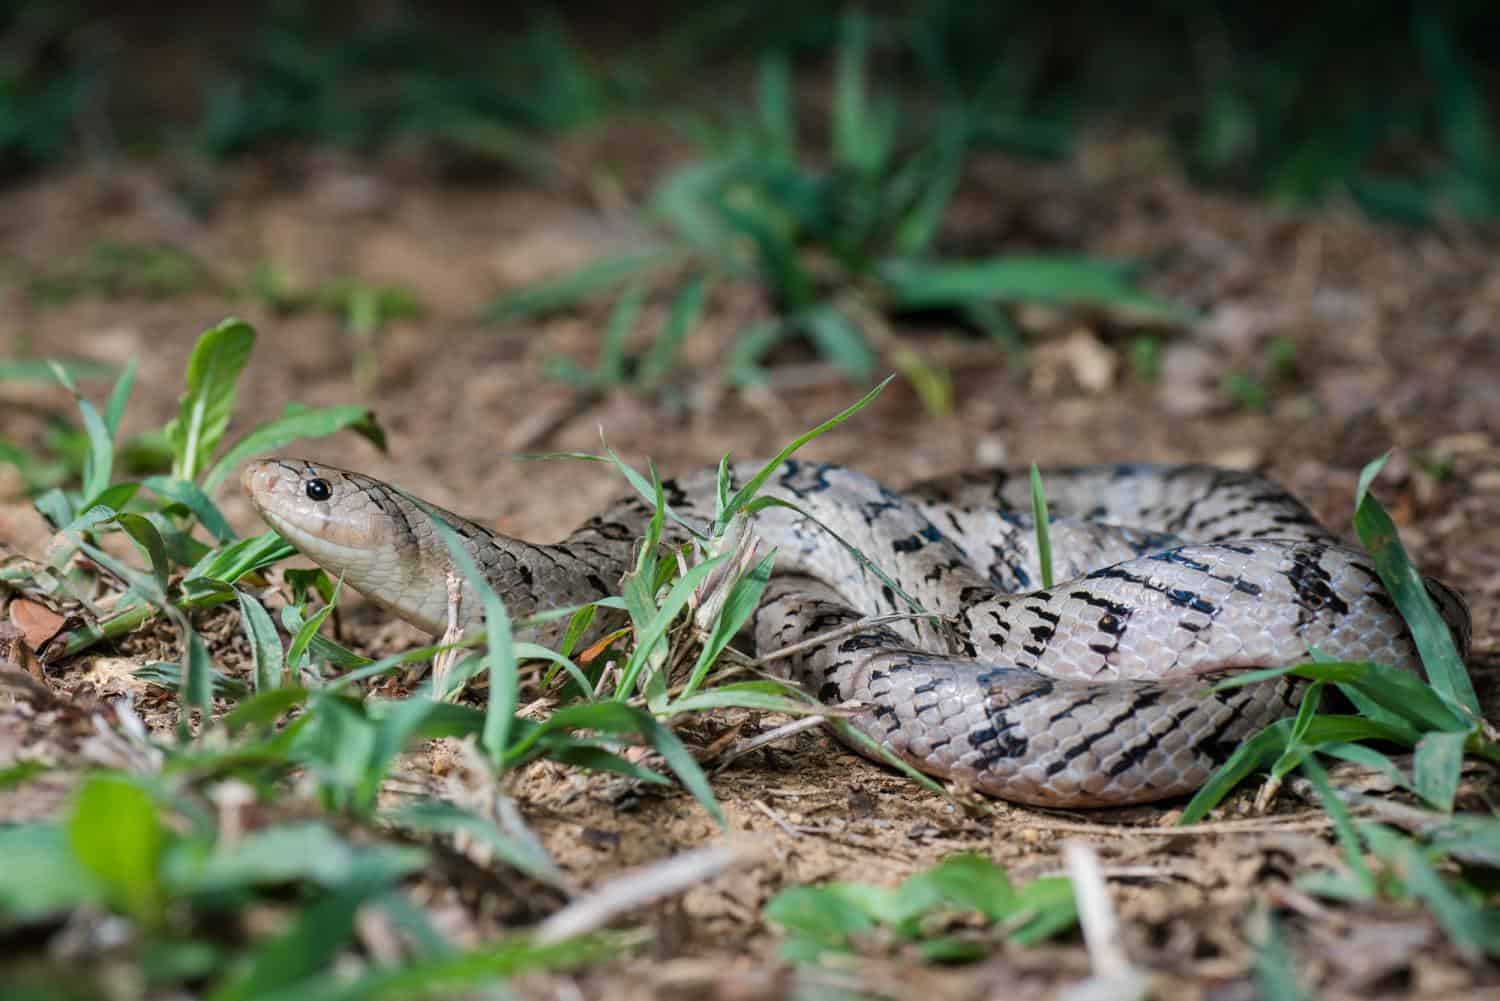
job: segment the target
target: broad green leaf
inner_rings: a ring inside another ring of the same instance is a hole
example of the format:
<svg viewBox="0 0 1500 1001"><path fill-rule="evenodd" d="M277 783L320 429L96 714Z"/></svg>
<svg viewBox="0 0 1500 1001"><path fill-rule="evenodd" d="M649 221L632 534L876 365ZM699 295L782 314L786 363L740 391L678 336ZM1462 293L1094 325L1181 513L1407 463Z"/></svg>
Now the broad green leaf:
<svg viewBox="0 0 1500 1001"><path fill-rule="evenodd" d="M1465 746L1470 734L1463 732L1449 732L1433 731L1425 734L1416 746L1413 767L1413 788L1430 806L1446 813L1451 813L1459 784Z"/></svg>
<svg viewBox="0 0 1500 1001"><path fill-rule="evenodd" d="M82 476L81 492L84 497L94 497L109 485L114 461L114 447L112 437L104 419L90 401L79 397L78 404L87 435L88 449Z"/></svg>
<svg viewBox="0 0 1500 1001"><path fill-rule="evenodd" d="M275 825L250 832L234 844L219 844L213 854L192 864L174 864L171 868L181 890L195 893L233 891L255 886L271 886L304 880L329 889L359 877L362 869L385 868L394 874L419 870L426 861L428 853L417 847L379 844L357 846L341 837L323 822L303 821Z"/></svg>
<svg viewBox="0 0 1500 1001"><path fill-rule="evenodd" d="M992 921L1000 921L1010 916L1019 904L1019 897L1004 868L985 857L971 854L961 854L949 858L928 870L910 877L902 886L902 892L906 893L925 885L940 900L953 906L977 911Z"/></svg>
<svg viewBox="0 0 1500 1001"><path fill-rule="evenodd" d="M356 431L383 452L386 447L385 436L372 411L362 407L349 405L312 409L293 404L288 406L281 416L258 426L236 442L214 465L203 478L202 487L205 492L211 492L241 464L252 457L279 449L301 440L323 437L347 428Z"/></svg>
<svg viewBox="0 0 1500 1001"><path fill-rule="evenodd" d="M137 920L151 927L161 922L167 898L158 866L168 837L150 795L121 775L101 774L87 780L76 795L68 822L68 840L76 860L98 880L113 904Z"/></svg>
<svg viewBox="0 0 1500 1001"><path fill-rule="evenodd" d="M805 329L820 353L848 373L853 379L864 381L870 378L876 363L876 356L863 333L843 312L831 305L821 305L805 311L798 319L798 325Z"/></svg>
<svg viewBox="0 0 1500 1001"><path fill-rule="evenodd" d="M309 689L289 686L262 690L246 698L224 717L224 724L231 735L247 727L269 728L282 718L290 709L306 702L310 696Z"/></svg>
<svg viewBox="0 0 1500 1001"><path fill-rule="evenodd" d="M847 951L851 937L870 932L876 924L864 909L829 887L794 886L782 890L768 902L764 910L764 919L780 927L793 936L792 940L783 944L782 954L788 958L801 961L814 961L825 951Z"/></svg>
<svg viewBox="0 0 1500 1001"><path fill-rule="evenodd" d="M106 406L104 421L108 434L111 439L118 435L120 424L133 387L137 365L136 359L132 358L121 373L114 386Z"/></svg>
<svg viewBox="0 0 1500 1001"><path fill-rule="evenodd" d="M0 857L6 861L0 868L0 927L34 922L60 914L80 904L99 903L104 884L90 873L74 850L67 829L55 823L20 823L0 827Z"/></svg>
<svg viewBox="0 0 1500 1001"><path fill-rule="evenodd" d="M1095 305L1116 308L1160 322L1187 323L1196 318L1192 310L1141 292L1133 283L1134 266L1092 258L1062 255L1042 256L1008 255L985 260L952 262L900 259L884 260L877 268L897 309L955 308L969 303L1024 302Z"/></svg>
<svg viewBox="0 0 1500 1001"><path fill-rule="evenodd" d="M141 514L122 513L115 516L115 520L124 530L146 553L154 579L159 589L163 592L168 590L171 565L165 542L153 523Z"/></svg>
<svg viewBox="0 0 1500 1001"><path fill-rule="evenodd" d="M1036 878L1018 891L1015 916L1006 922L1011 929L1010 939L1019 945L1026 946L1045 940L1060 932L1072 928L1077 922L1077 904L1071 881L1064 876Z"/></svg>
<svg viewBox="0 0 1500 1001"><path fill-rule="evenodd" d="M246 592L237 590L236 594L241 612L243 628L251 650L254 687L257 692L266 692L280 687L283 682L284 652L274 622L259 600Z"/></svg>
<svg viewBox="0 0 1500 1001"><path fill-rule="evenodd" d="M168 500L182 505L192 512L202 526L221 544L235 541L237 536L215 504L197 484L185 479L158 475L146 478L142 483L146 488Z"/></svg>
<svg viewBox="0 0 1500 1001"><path fill-rule="evenodd" d="M1478 698L1450 631L1434 603L1421 577L1412 565L1400 540L1398 531L1385 510L1368 490L1388 458L1384 456L1366 466L1362 472L1356 498L1355 528L1361 542L1371 555L1383 583L1405 619L1414 639L1432 686L1454 703L1464 708L1474 720L1481 718Z"/></svg>
<svg viewBox="0 0 1500 1001"><path fill-rule="evenodd" d="M383 814L384 819L401 827L451 834L463 833L489 847L501 861L551 886L564 887L569 882L535 836L528 830L504 831L492 820L451 803L434 799L424 799L411 802Z"/></svg>
<svg viewBox="0 0 1500 1001"><path fill-rule="evenodd" d="M208 995L214 1001L259 1001L275 991L293 987L331 963L353 938L359 907L387 891L386 881L354 880L301 911L286 930L255 950L245 973L230 980L222 987Z"/></svg>
<svg viewBox="0 0 1500 1001"><path fill-rule="evenodd" d="M184 633L184 650L181 663L183 678L180 695L185 705L199 708L206 726L212 708L214 689L213 677L216 673L206 646L201 636L190 625L186 616L182 614L178 632Z"/></svg>
<svg viewBox="0 0 1500 1001"><path fill-rule="evenodd" d="M605 290L613 287L634 276L670 262L676 254L672 251L657 248L622 252L600 258L569 274L535 283L504 295L494 301L486 310L486 318L492 322L500 323L546 315L570 308Z"/></svg>
<svg viewBox="0 0 1500 1001"><path fill-rule="evenodd" d="M208 330L199 338L189 362L186 391L181 399L178 416L166 426L166 435L174 450L173 477L191 482L207 464L228 426L232 413L239 379L255 343L255 331L244 321L231 318Z"/></svg>
<svg viewBox="0 0 1500 1001"><path fill-rule="evenodd" d="M274 532L269 531L257 536L237 541L205 554L186 576L188 580L199 577L232 584L248 573L268 567L298 554L296 548Z"/></svg>

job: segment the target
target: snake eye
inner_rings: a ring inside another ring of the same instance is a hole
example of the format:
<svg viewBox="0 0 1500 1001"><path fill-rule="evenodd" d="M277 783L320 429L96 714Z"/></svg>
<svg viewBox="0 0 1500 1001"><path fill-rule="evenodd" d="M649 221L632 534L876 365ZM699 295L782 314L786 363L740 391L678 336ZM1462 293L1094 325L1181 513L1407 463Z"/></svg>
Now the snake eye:
<svg viewBox="0 0 1500 1001"><path fill-rule="evenodd" d="M307 481L305 485L306 496L313 501L320 502L328 500L331 496L332 492L330 484L322 478L315 478Z"/></svg>

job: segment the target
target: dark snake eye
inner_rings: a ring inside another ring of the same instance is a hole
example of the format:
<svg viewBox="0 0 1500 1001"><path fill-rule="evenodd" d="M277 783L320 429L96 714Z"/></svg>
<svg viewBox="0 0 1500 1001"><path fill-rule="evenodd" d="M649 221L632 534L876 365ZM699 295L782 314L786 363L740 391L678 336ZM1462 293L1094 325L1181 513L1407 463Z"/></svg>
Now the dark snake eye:
<svg viewBox="0 0 1500 1001"><path fill-rule="evenodd" d="M315 478L307 481L305 485L305 492L308 498L317 502L327 501L331 496L331 487L327 481L321 478Z"/></svg>

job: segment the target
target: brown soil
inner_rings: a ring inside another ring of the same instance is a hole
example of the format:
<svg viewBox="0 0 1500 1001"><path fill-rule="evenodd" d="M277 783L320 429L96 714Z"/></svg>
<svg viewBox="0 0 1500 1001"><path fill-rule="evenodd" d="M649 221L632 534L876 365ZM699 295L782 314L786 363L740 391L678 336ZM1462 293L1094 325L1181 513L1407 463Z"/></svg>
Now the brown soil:
<svg viewBox="0 0 1500 1001"><path fill-rule="evenodd" d="M1262 470L1289 484L1333 525L1348 525L1358 469L1382 450L1397 449L1379 488L1419 566L1465 591L1475 615L1474 673L1490 703L1500 688L1500 294L1494 239L1460 227L1416 234L1377 227L1338 210L1305 218L1190 190L1172 178L1148 143L1105 142L1067 168L1024 167L998 158L975 163L944 237L964 252L1067 248L1146 261L1149 287L1204 310L1196 331L1166 338L1159 382L1144 381L1128 363L1135 332L1123 317L1027 308L1019 314L1032 346L1023 368L997 348L935 327L901 332L902 342L954 373L954 413L934 417L899 380L857 420L808 447L811 455L853 464L895 483L977 465L1154 459L1207 461ZM512 181L460 182L409 158L370 165L319 154L251 163L213 177L214 213L204 221L184 213L171 191L200 180L164 163L55 177L0 195L0 355L72 356L141 364L126 433L158 426L173 413L195 335L232 312L261 331L234 426L243 430L295 401L316 405L354 401L355 342L331 314L278 315L205 285L162 299L85 293L63 304L41 305L26 290L32 279L76 266L99 240L176 243L233 284L267 261L306 284L351 276L410 288L427 306L422 317L394 323L378 346L378 383L367 398L391 436L388 456L347 435L305 445L301 453L368 471L525 538L555 539L621 489L605 467L564 462L517 464L506 452L596 450L601 429L621 456L671 471L768 453L864 391L808 357L785 356L766 387L744 392L721 385L719 361L733 331L765 308L753 290L719 288L667 405L616 392L589 403L540 376L541 361L558 354L589 362L604 310L500 330L474 318L495 293L633 240L631 225L562 185L551 191ZM1294 876L1338 861L1324 815L1289 788L1263 817L1240 794L1201 828L1165 833L1181 805L1065 815L998 804L979 817L859 758L813 730L740 759L714 779L732 830L754 840L754 860L636 918L655 933L638 951L579 976L527 980L528 996L772 998L842 982L885 997L1046 997L1090 973L1080 938L1031 949L999 946L987 962L944 970L873 943L870 957L814 981L774 962L776 938L759 913L779 887L834 878L891 883L956 851L979 851L1006 865L1018 881L1059 870L1062 840L1084 838L1102 857L1132 959L1163 978L1157 997L1248 998L1256 909L1277 907L1301 971L1322 997L1500 997L1500 967L1460 955L1416 905L1336 906L1298 891ZM508 788L554 858L583 887L722 836L691 797L539 764L514 777ZM58 704L39 712L9 698L0 710L0 767L24 753L74 765L111 758L88 723L90 696L130 691L153 722L172 719L172 701L127 674L160 641L149 635L49 671ZM570 159L611 169L635 198L679 151L635 125L574 142ZM481 906L435 877L421 896L464 939L556 907L545 895ZM47 412L68 413L72 403L58 392L1 384L6 436L37 447ZM381 653L417 642L418 635L351 601L343 637L359 649ZM699 749L782 721L725 712L683 725L682 738ZM37 555L46 535L15 493L0 508L0 543ZM63 771L8 798L6 818L55 812L68 784ZM455 768L451 747L416 754L403 780L442 789ZM1265 411L1246 410L1222 387L1230 373L1253 374L1269 394ZM231 668L243 657L232 622L222 625L216 655ZM229 489L221 501L241 530L256 528L245 500ZM1280 337L1296 348L1290 370L1270 371L1271 343Z"/></svg>

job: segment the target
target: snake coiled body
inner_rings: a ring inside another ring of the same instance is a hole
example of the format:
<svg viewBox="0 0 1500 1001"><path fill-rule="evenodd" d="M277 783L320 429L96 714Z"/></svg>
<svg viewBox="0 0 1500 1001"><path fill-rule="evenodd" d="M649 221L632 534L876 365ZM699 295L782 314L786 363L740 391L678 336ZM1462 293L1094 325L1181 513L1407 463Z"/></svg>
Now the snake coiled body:
<svg viewBox="0 0 1500 1001"><path fill-rule="evenodd" d="M1296 708L1299 683L1285 678L1214 692L1210 682L1234 672L1303 662L1313 648L1341 660L1370 660L1413 672L1421 669L1410 635L1366 554L1345 546L1288 492L1264 478L1202 466L1123 465L1045 470L1056 585L1043 589L1027 476L998 471L962 474L895 491L839 465L786 462L763 491L789 501L841 538L785 507L758 513L753 531L777 552L776 573L752 621L756 648L764 653L878 614L910 612L912 601L935 616L860 629L791 660L795 679L825 702L860 706L854 725L922 770L1010 800L1047 805L1092 806L1142 802L1193 792L1243 739ZM242 481L269 524L308 556L393 613L435 633L445 627L451 557L430 521L440 516L453 528L516 618L615 594L652 510L638 498L622 500L556 545L529 544L413 500L376 479L301 460L274 459L248 465ZM706 472L664 485L668 505L687 523L707 525L714 511L714 475ZM1427 586L1463 649L1468 639L1468 614L1457 594L1431 580ZM481 603L464 594L462 628L479 627ZM885 581L849 552L851 546L881 568ZM742 482L755 467L733 469Z"/></svg>

